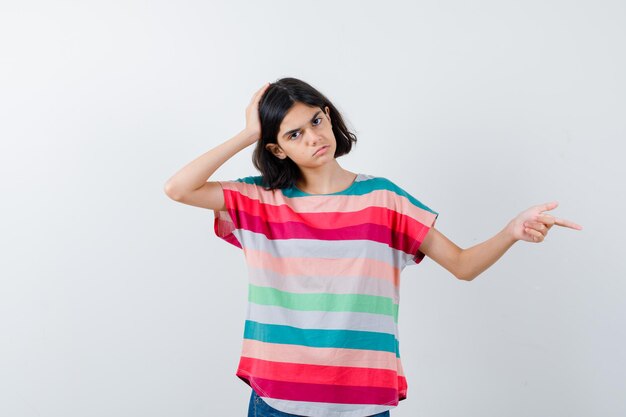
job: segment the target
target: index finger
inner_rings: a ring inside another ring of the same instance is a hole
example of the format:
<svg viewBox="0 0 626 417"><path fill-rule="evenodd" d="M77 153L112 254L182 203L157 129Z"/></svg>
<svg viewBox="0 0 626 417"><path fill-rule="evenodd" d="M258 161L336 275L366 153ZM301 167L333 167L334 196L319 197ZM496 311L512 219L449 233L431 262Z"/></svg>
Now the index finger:
<svg viewBox="0 0 626 417"><path fill-rule="evenodd" d="M566 227L578 230L583 230L582 226L579 225L571 221L565 219L555 218L555 224Z"/></svg>
<svg viewBox="0 0 626 417"><path fill-rule="evenodd" d="M257 96L261 95L261 93L272 83L268 82L266 83L258 90L256 94Z"/></svg>
<svg viewBox="0 0 626 417"><path fill-rule="evenodd" d="M264 84L253 96L250 102L251 104L259 101L262 95L267 88L268 87L272 84L268 82L269 83Z"/></svg>

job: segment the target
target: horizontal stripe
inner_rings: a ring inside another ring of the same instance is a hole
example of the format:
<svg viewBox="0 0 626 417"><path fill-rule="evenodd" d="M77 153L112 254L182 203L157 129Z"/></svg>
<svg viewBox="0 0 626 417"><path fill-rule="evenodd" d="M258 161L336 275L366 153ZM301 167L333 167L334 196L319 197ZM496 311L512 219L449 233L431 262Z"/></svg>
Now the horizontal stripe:
<svg viewBox="0 0 626 417"><path fill-rule="evenodd" d="M237 229L247 247L269 254L274 257L299 258L305 253L307 257L314 258L332 259L343 258L366 258L381 262L393 267L399 265L411 255L391 247L385 242L379 242L367 239L357 240L326 240L322 241L314 239L295 238L283 239L270 239L265 234L243 229Z"/></svg>
<svg viewBox="0 0 626 417"><path fill-rule="evenodd" d="M401 360L392 352L359 349L335 348L323 347L323 348L283 344L274 344L251 339L244 339L242 345L241 356L261 359L271 361L281 361L316 365L339 366L367 367L393 370L399 375L404 376Z"/></svg>
<svg viewBox="0 0 626 417"><path fill-rule="evenodd" d="M248 230L262 234L273 240L292 239L311 239L324 241L333 240L370 240L386 244L391 247L408 253L414 242L413 234L426 226L410 217L390 209L376 207L365 209L361 213L353 212L341 213L337 212L315 213L307 213L306 223L301 221L302 217L299 213L293 213L293 220L287 215L281 214L287 209L283 206L278 207L239 195L230 198L240 198L229 212L236 228ZM322 218L315 220L317 214L323 214Z"/></svg>
<svg viewBox="0 0 626 417"><path fill-rule="evenodd" d="M397 325L391 316L377 314L354 312L303 311L288 309L283 307L270 305L265 305L254 303L248 303L247 310L247 319L253 319L256 321L268 324L277 324L301 328L326 329L336 329L359 330L397 334Z"/></svg>
<svg viewBox="0 0 626 417"><path fill-rule="evenodd" d="M340 192L323 195L311 195L294 188L270 190L264 188L261 175L221 182L226 209L215 213L214 228L216 235L243 250L248 268L248 301L242 349L237 376L252 386L271 407L293 414L317 417L359 417L376 414L394 407L406 397L407 387L399 350L398 316L400 275L405 266L420 262L424 255L419 249L439 215L387 178L358 174L353 184Z"/></svg>
<svg viewBox="0 0 626 417"><path fill-rule="evenodd" d="M398 308L399 304L394 303L392 299L386 297L356 294L299 293L294 293L282 291L268 287L262 287L249 284L249 301L255 303L267 305L274 305L295 310L336 311L342 311L363 312L377 314L385 314L393 317L397 324Z"/></svg>
<svg viewBox="0 0 626 417"><path fill-rule="evenodd" d="M396 337L392 334L362 331L334 329L304 329L281 325L265 324L246 319L244 329L244 338L257 340L265 342L317 347L325 347L375 350L393 352L400 358L399 345Z"/></svg>
<svg viewBox="0 0 626 417"><path fill-rule="evenodd" d="M400 269L396 268L391 265L364 257L356 258L339 258L331 259L304 257L296 257L288 258L283 256L279 257L274 257L269 254L250 248L245 248L247 265L253 267L265 269L283 275L311 275L313 271L317 275L341 277L346 276L363 276L387 280L395 286L399 286Z"/></svg>
<svg viewBox="0 0 626 417"><path fill-rule="evenodd" d="M303 241L334 240L327 229L330 224L343 241L378 241L393 249L402 251L405 255L393 256L400 261L395 264L401 269L408 265L419 263L424 257L423 253L416 251L427 231L435 221L438 214L424 205L408 193L385 178L360 174L360 182L375 184L368 193L343 196L339 195L326 196L323 207L325 211L319 212L320 202L319 198L314 199L285 197L284 190L266 190L258 186L261 182L261 176L252 176L234 181L219 181L223 189L227 210L216 213L215 230L217 235L232 244L241 248L245 246L263 249L252 242L244 242L242 237L233 232L225 232L229 226L218 226L218 217L226 222L228 217L222 214L228 212L232 217L230 227L240 231L249 230L258 235L262 234L273 240L288 240L296 238ZM302 223L302 213L306 213L306 223ZM357 206L348 207L347 204L358 205L361 199L361 209ZM366 210L382 210L383 212L371 213ZM375 231L377 227L382 227L379 234ZM368 237L363 236L370 228ZM308 201L307 206L303 205L303 201ZM301 233L293 236L288 233ZM341 201L342 196L348 200ZM329 218L319 218L323 215Z"/></svg>
<svg viewBox="0 0 626 417"><path fill-rule="evenodd" d="M268 403L270 407L286 413L316 417L334 417L340 415L336 413L345 413L342 415L355 416L372 416L394 408L396 405L357 404L345 404L316 402L294 401L264 397L260 397L264 402Z"/></svg>
<svg viewBox="0 0 626 417"><path fill-rule="evenodd" d="M324 211L330 212L347 211L356 211L371 206L371 202L359 206L358 203L363 203L363 199L354 197L371 196L376 196L375 202L377 206L392 208L397 201L406 201L411 208L406 212L412 217L419 220L421 215L427 212L432 214L436 212L431 209L400 187L385 177L371 177L363 180L359 179L348 193L340 193L329 196L298 196L297 189L285 189L270 191L260 187L262 180L262 176L250 176L236 181L221 181L223 189L232 189L252 199L259 199L259 192L274 199L277 205L285 205L297 207L297 212L312 212L319 211L320 204L324 204ZM336 210L346 207L346 202L352 204L345 210Z"/></svg>
<svg viewBox="0 0 626 417"><path fill-rule="evenodd" d="M241 357L239 364L239 370L259 378L263 378L278 381L331 385L365 386L389 388L396 389L398 382L398 374L391 370L359 367L324 366L275 361L268 361L255 358Z"/></svg>
<svg viewBox="0 0 626 417"><path fill-rule="evenodd" d="M249 375L242 371L237 371L237 376L250 378L250 382L262 392L266 397L302 401L321 402L347 404L377 404L398 405L398 390L391 388L368 387L358 386L350 386L315 384L310 384L270 380Z"/></svg>
<svg viewBox="0 0 626 417"><path fill-rule="evenodd" d="M344 276L314 274L284 275L271 270L248 265L248 271L249 283L257 286L272 287L282 291L297 293L310 293L314 292L331 293L354 293L386 297L395 300L399 300L399 294L398 287L392 282L386 279L375 277L342 275Z"/></svg>
<svg viewBox="0 0 626 417"><path fill-rule="evenodd" d="M240 239L239 240L235 234L241 229L236 229L235 225L234 225L230 216L227 211L220 211L214 210L215 215L214 224L214 231L217 236L221 238L227 242L243 250L243 245Z"/></svg>
<svg viewBox="0 0 626 417"><path fill-rule="evenodd" d="M405 265L415 265L420 263L426 255L418 250L425 238L430 228L423 227L416 231L413 239L411 247L408 252L414 254L414 256L410 257ZM436 216L433 220L433 225L436 220Z"/></svg>

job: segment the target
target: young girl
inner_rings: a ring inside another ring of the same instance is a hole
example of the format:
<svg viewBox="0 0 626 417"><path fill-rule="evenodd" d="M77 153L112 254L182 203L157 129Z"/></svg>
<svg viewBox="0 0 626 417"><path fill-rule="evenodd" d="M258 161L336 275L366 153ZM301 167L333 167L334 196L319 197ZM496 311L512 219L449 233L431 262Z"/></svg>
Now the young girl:
<svg viewBox="0 0 626 417"><path fill-rule="evenodd" d="M283 78L256 91L246 110L246 127L240 133L186 165L165 184L166 195L178 202L214 210L214 229L217 236L243 250L249 276L248 304L240 360L236 375L252 388L248 416L290 416L337 417L389 416L389 411L407 396L407 383L400 358L398 322L400 272L408 265L416 265L427 255L460 280L471 281L498 260L516 241L541 242L554 224L580 230L580 225L544 213L557 207L556 202L534 206L517 215L493 238L467 249L460 248L433 227L439 214L387 178L367 173L354 173L341 168L336 158L348 153L358 138L347 130L342 117L330 100L306 82L293 78ZM207 181L219 167L240 150L254 143L253 164L262 174L225 181Z"/></svg>

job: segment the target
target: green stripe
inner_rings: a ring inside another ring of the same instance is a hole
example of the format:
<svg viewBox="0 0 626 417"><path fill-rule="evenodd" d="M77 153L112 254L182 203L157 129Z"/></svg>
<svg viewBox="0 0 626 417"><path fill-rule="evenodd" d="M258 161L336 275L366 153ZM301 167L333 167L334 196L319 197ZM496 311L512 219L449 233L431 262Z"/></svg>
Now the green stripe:
<svg viewBox="0 0 626 417"><path fill-rule="evenodd" d="M313 310L318 311L338 311L361 312L387 315L392 316L396 324L398 317L398 304L393 303L393 299L388 297L358 294L305 293L295 293L282 291L269 287L263 287L249 284L249 301L259 304L277 306L297 310L309 311Z"/></svg>

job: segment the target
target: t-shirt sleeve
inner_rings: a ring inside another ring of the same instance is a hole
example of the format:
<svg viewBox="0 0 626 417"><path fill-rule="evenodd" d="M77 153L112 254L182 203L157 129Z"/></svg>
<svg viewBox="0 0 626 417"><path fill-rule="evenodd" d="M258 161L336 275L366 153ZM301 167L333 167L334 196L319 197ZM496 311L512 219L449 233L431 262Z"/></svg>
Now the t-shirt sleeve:
<svg viewBox="0 0 626 417"><path fill-rule="evenodd" d="M243 223L245 225L246 207L250 207L250 201L254 198L255 190L255 184L248 178L252 177L247 177L234 180L227 180L217 181L222 188L225 205L225 210L214 210L214 231L217 236L227 242L243 250L241 231Z"/></svg>
<svg viewBox="0 0 626 417"><path fill-rule="evenodd" d="M396 186L397 199L396 206L396 210L398 214L398 220L395 225L402 236L409 254L411 255L407 260L405 266L419 264L425 256L419 249L428 232L434 225L438 217L439 213L427 206L408 192L401 188Z"/></svg>

